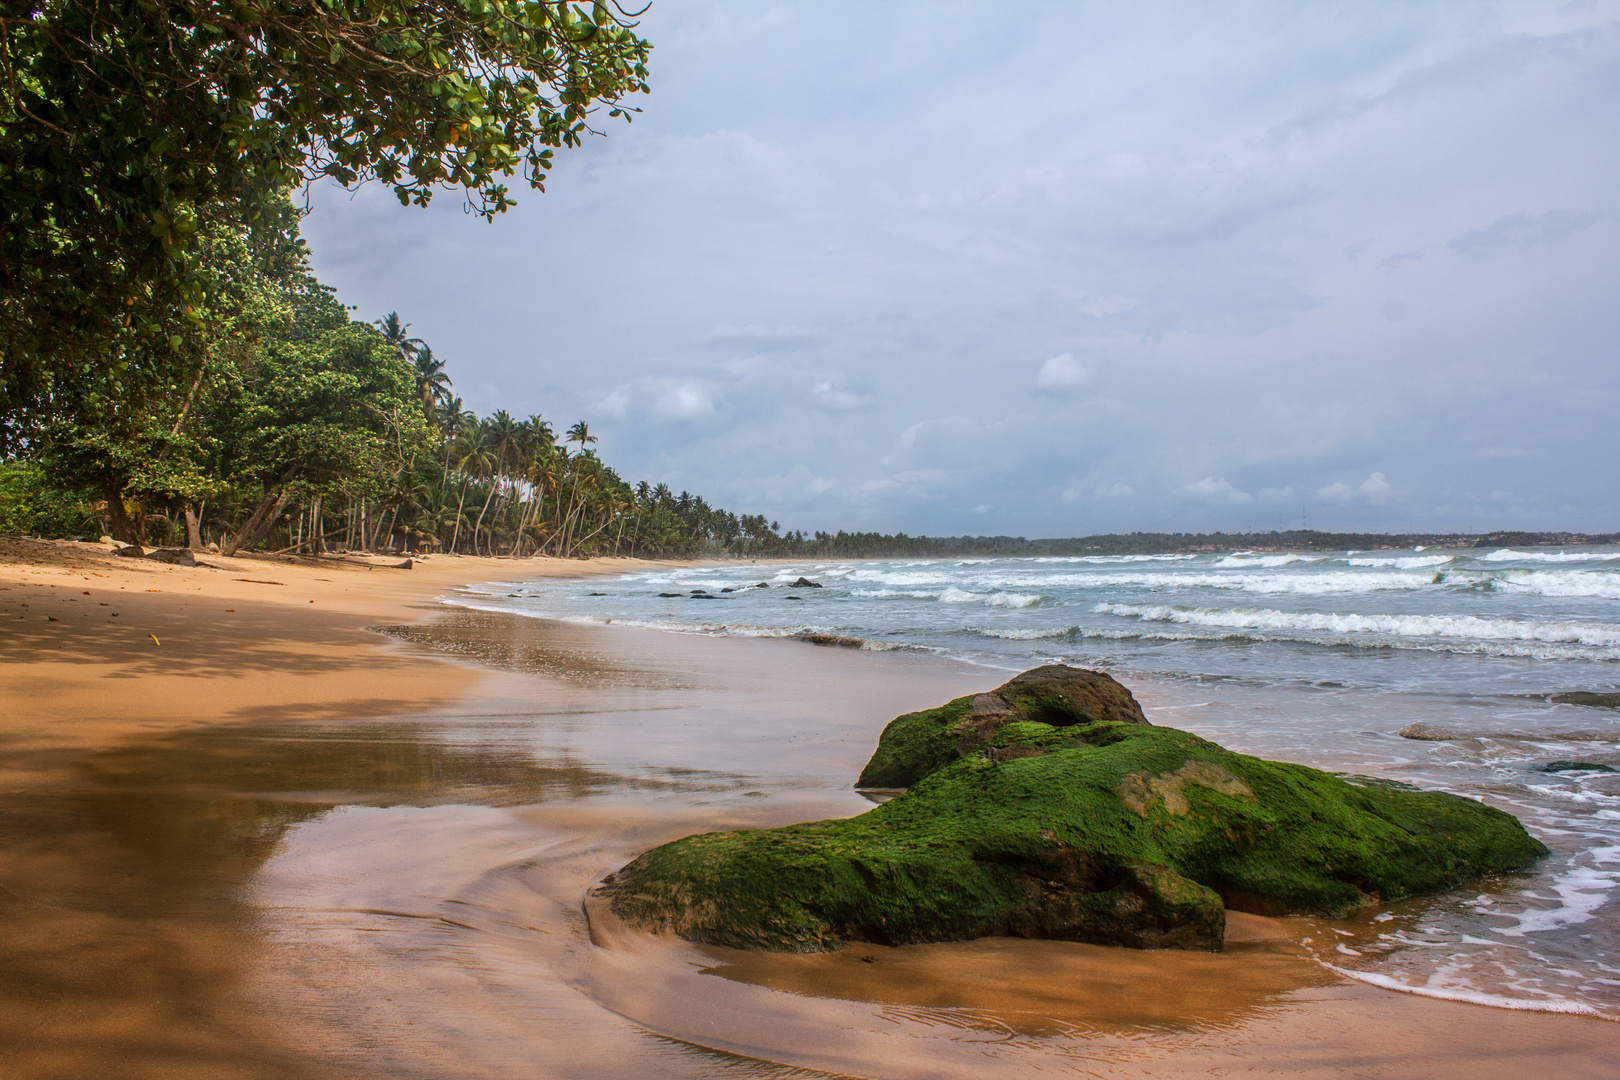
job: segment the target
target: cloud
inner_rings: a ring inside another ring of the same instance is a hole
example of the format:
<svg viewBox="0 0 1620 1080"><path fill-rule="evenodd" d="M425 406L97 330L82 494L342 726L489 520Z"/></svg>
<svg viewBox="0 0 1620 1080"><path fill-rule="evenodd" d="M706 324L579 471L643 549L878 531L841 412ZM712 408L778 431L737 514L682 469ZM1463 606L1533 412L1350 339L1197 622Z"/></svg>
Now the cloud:
<svg viewBox="0 0 1620 1080"><path fill-rule="evenodd" d="M696 423L712 419L716 412L715 406L707 391L697 383L679 383L667 387L653 405L652 414L655 419L664 423Z"/></svg>
<svg viewBox="0 0 1620 1080"><path fill-rule="evenodd" d="M1258 493L1258 499L1263 502L1282 502L1293 501L1296 497L1295 489L1291 485L1280 488L1270 487L1261 489Z"/></svg>
<svg viewBox="0 0 1620 1080"><path fill-rule="evenodd" d="M1596 212L1572 213L1565 211L1552 211L1534 216L1521 212L1502 216L1487 226L1468 231L1452 239L1448 244L1452 251L1465 258L1482 258L1506 249L1552 244L1596 223L1603 215Z"/></svg>
<svg viewBox="0 0 1620 1080"><path fill-rule="evenodd" d="M1226 478L1207 477L1196 482L1185 485L1178 491L1183 495L1217 505L1240 505L1252 502L1254 497L1249 493L1236 489Z"/></svg>
<svg viewBox="0 0 1620 1080"><path fill-rule="evenodd" d="M613 391L595 405L595 412L600 416L613 421L622 421L627 417L629 406L629 398L623 391Z"/></svg>
<svg viewBox="0 0 1620 1080"><path fill-rule="evenodd" d="M703 339L708 344L743 348L756 353L770 353L791 351L806 346L815 340L816 336L810 331L799 327L787 326L774 327L721 325L712 329Z"/></svg>
<svg viewBox="0 0 1620 1080"><path fill-rule="evenodd" d="M1387 503L1390 486L1382 472L1374 472L1358 487L1353 487L1342 481L1316 489L1316 500L1325 503L1344 505L1359 501L1371 506L1381 506Z"/></svg>
<svg viewBox="0 0 1620 1080"><path fill-rule="evenodd" d="M825 412L836 414L871 410L878 406L878 396L869 389L844 387L835 380L824 380L814 384L811 389L811 400L815 406Z"/></svg>
<svg viewBox="0 0 1620 1080"><path fill-rule="evenodd" d="M1089 375L1082 364L1069 351L1047 359L1042 365L1036 379L1037 392L1052 397L1071 397L1082 389L1089 381Z"/></svg>
<svg viewBox="0 0 1620 1080"><path fill-rule="evenodd" d="M1097 499L1118 498L1130 497L1135 494L1131 486L1122 482L1117 482L1110 486L1101 486L1096 488L1091 492L1089 497ZM1076 486L1072 486L1063 490L1060 497L1069 502L1077 502L1088 496Z"/></svg>

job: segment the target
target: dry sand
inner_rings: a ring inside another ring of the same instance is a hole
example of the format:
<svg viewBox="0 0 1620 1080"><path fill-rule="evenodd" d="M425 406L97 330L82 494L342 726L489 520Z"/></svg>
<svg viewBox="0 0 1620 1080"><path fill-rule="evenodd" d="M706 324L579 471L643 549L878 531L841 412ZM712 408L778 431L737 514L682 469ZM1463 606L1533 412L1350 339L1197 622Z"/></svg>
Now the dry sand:
<svg viewBox="0 0 1620 1080"><path fill-rule="evenodd" d="M1301 959L1292 941L1323 928L1302 920L1234 919L1230 951L1218 956L1147 954L1077 945L1003 940L903 949L858 947L823 957L765 957L648 939L581 912L589 883L644 848L689 832L857 813L865 804L845 787L887 717L996 680L940 661L771 641L701 638L448 613L433 598L460 583L623 570L627 561L433 559L406 572L344 563L207 557L191 570L114 557L93 546L0 540L0 1074L22 1077L464 1077L771 1076L1283 1075L1415 1077L1615 1076L1613 1023L1428 1000L1348 982ZM394 641L363 628L391 624Z"/></svg>

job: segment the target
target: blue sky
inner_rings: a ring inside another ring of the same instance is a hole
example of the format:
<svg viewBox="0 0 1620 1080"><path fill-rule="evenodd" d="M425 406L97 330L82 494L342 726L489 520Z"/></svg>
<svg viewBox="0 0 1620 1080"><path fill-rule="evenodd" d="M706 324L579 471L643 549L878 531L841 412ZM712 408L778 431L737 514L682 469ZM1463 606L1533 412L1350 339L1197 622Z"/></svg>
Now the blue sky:
<svg viewBox="0 0 1620 1080"><path fill-rule="evenodd" d="M1620 528L1620 364L1620 4L836 4L657 0L642 24L655 49L644 114L563 157L547 186L492 226L470 216L448 191L426 210L400 208L384 188L315 190L306 229L319 274L367 319L397 309L447 362L468 407L591 422L603 456L630 480L661 481L788 527L1053 536L1138 529L1355 529Z"/></svg>

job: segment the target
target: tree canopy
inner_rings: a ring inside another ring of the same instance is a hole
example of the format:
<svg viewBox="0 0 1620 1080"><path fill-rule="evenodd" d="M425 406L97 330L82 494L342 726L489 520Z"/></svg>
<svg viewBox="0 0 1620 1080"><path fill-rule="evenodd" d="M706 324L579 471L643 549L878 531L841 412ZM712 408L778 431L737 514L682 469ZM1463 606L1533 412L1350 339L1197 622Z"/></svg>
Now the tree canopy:
<svg viewBox="0 0 1620 1080"><path fill-rule="evenodd" d="M514 202L506 181L515 172L541 191L556 149L578 145L598 109L623 117L629 96L645 92L649 46L618 7L568 0L24 0L0 6L0 367L0 413L15 439L15 413L52 397L51 372L82 363L122 364L133 352L180 348L208 298L200 242L211 217L250 226L274 194L323 176L351 186L374 178L390 185L402 203L426 204L438 188L461 189L477 213L491 219Z"/></svg>

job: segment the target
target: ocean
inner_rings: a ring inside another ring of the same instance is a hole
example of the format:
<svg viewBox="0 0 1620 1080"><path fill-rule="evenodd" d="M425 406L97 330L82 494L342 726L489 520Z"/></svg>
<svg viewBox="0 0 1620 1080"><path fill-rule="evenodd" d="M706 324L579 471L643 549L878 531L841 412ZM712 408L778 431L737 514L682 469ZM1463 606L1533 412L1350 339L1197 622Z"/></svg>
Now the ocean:
<svg viewBox="0 0 1620 1080"><path fill-rule="evenodd" d="M1494 1006L1620 1016L1620 771L1620 728L1620 548L1369 551L729 564L634 571L615 578L491 583L444 597L454 605L544 618L629 625L692 634L803 638L816 644L929 654L984 668L987 690L1014 672L1057 661L1107 670L1136 691L1153 722L1188 729L1241 752L1475 797L1516 814L1554 853L1528 873L1477 882L1458 892L1394 904L1315 931L1302 942L1313 958L1349 977L1403 991ZM803 577L822 587L793 587Z"/></svg>

